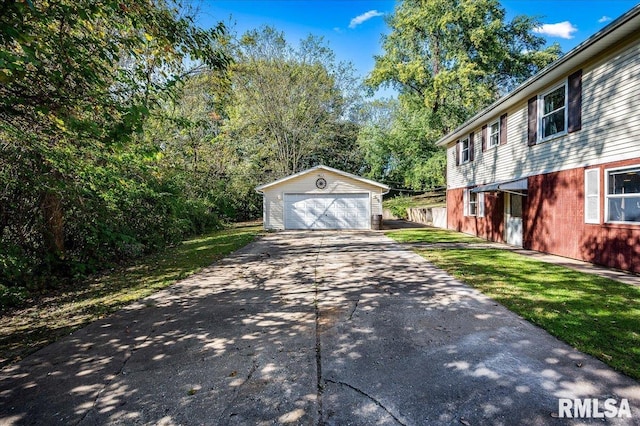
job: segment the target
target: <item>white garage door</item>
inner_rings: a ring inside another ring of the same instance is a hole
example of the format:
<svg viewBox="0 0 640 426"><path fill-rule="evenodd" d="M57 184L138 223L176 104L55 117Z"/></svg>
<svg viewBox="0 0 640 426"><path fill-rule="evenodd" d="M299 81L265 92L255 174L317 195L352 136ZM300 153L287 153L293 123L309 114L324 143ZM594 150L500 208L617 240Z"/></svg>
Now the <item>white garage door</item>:
<svg viewBox="0 0 640 426"><path fill-rule="evenodd" d="M369 194L364 193L360 194L284 194L285 222L285 229L370 229L370 207Z"/></svg>

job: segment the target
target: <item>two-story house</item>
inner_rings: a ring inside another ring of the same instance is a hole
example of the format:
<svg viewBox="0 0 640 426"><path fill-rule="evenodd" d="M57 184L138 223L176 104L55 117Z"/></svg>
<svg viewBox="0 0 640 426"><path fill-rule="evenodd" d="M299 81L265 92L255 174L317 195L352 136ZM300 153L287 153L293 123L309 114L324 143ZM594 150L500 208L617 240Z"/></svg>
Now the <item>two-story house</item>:
<svg viewBox="0 0 640 426"><path fill-rule="evenodd" d="M438 145L447 147L447 227L491 240L640 273L640 4L533 77L441 139Z"/></svg>

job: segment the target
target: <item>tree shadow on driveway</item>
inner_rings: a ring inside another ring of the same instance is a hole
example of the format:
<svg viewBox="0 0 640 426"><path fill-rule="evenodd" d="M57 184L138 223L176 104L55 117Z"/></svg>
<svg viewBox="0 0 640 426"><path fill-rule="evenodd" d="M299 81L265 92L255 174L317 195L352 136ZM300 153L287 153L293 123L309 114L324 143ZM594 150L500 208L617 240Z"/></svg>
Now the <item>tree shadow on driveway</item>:
<svg viewBox="0 0 640 426"><path fill-rule="evenodd" d="M452 424L464 419L472 424L556 424L550 414L558 409L558 397L629 398L637 420L640 389L639 384L560 342L376 232L285 232L270 234L198 274L87 327L2 370L0 377L0 422L19 424L346 424ZM611 419L612 423L629 424L626 419Z"/></svg>

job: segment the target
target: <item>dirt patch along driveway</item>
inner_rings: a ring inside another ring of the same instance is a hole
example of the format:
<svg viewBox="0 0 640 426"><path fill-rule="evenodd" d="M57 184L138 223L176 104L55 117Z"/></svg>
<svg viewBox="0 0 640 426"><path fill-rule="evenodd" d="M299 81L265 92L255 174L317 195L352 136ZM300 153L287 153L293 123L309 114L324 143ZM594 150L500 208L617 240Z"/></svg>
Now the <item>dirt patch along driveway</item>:
<svg viewBox="0 0 640 426"><path fill-rule="evenodd" d="M550 414L558 410L558 398L628 398L634 419L606 419L612 424L632 424L640 418L640 385L559 341L437 269L423 259L376 232L285 232L270 234L211 267L108 318L95 323L13 365L4 368L0 374L0 423L31 424L402 424L559 424Z"/></svg>

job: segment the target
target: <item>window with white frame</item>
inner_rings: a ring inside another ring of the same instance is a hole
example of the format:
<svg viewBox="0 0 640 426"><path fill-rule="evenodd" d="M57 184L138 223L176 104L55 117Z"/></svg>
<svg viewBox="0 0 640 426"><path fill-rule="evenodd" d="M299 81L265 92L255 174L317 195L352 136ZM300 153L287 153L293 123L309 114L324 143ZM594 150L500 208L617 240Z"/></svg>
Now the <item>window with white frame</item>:
<svg viewBox="0 0 640 426"><path fill-rule="evenodd" d="M470 161L470 141L468 137L460 141L460 164L466 163Z"/></svg>
<svg viewBox="0 0 640 426"><path fill-rule="evenodd" d="M500 142L500 123L501 122L497 121L495 123L491 124L488 128L488 147L490 148L498 146Z"/></svg>
<svg viewBox="0 0 640 426"><path fill-rule="evenodd" d="M471 191L471 189L466 189L464 192L464 216L471 216L484 217L484 193L476 193Z"/></svg>
<svg viewBox="0 0 640 426"><path fill-rule="evenodd" d="M545 139L560 134L565 133L567 128L567 84L561 86L556 88L540 97L540 138Z"/></svg>
<svg viewBox="0 0 640 426"><path fill-rule="evenodd" d="M477 214L477 202L478 194L476 193L470 192L469 195L469 206L468 210L469 216L476 216Z"/></svg>
<svg viewBox="0 0 640 426"><path fill-rule="evenodd" d="M606 175L606 196L605 205L607 222L640 223L640 166L636 166L631 168L607 170Z"/></svg>

